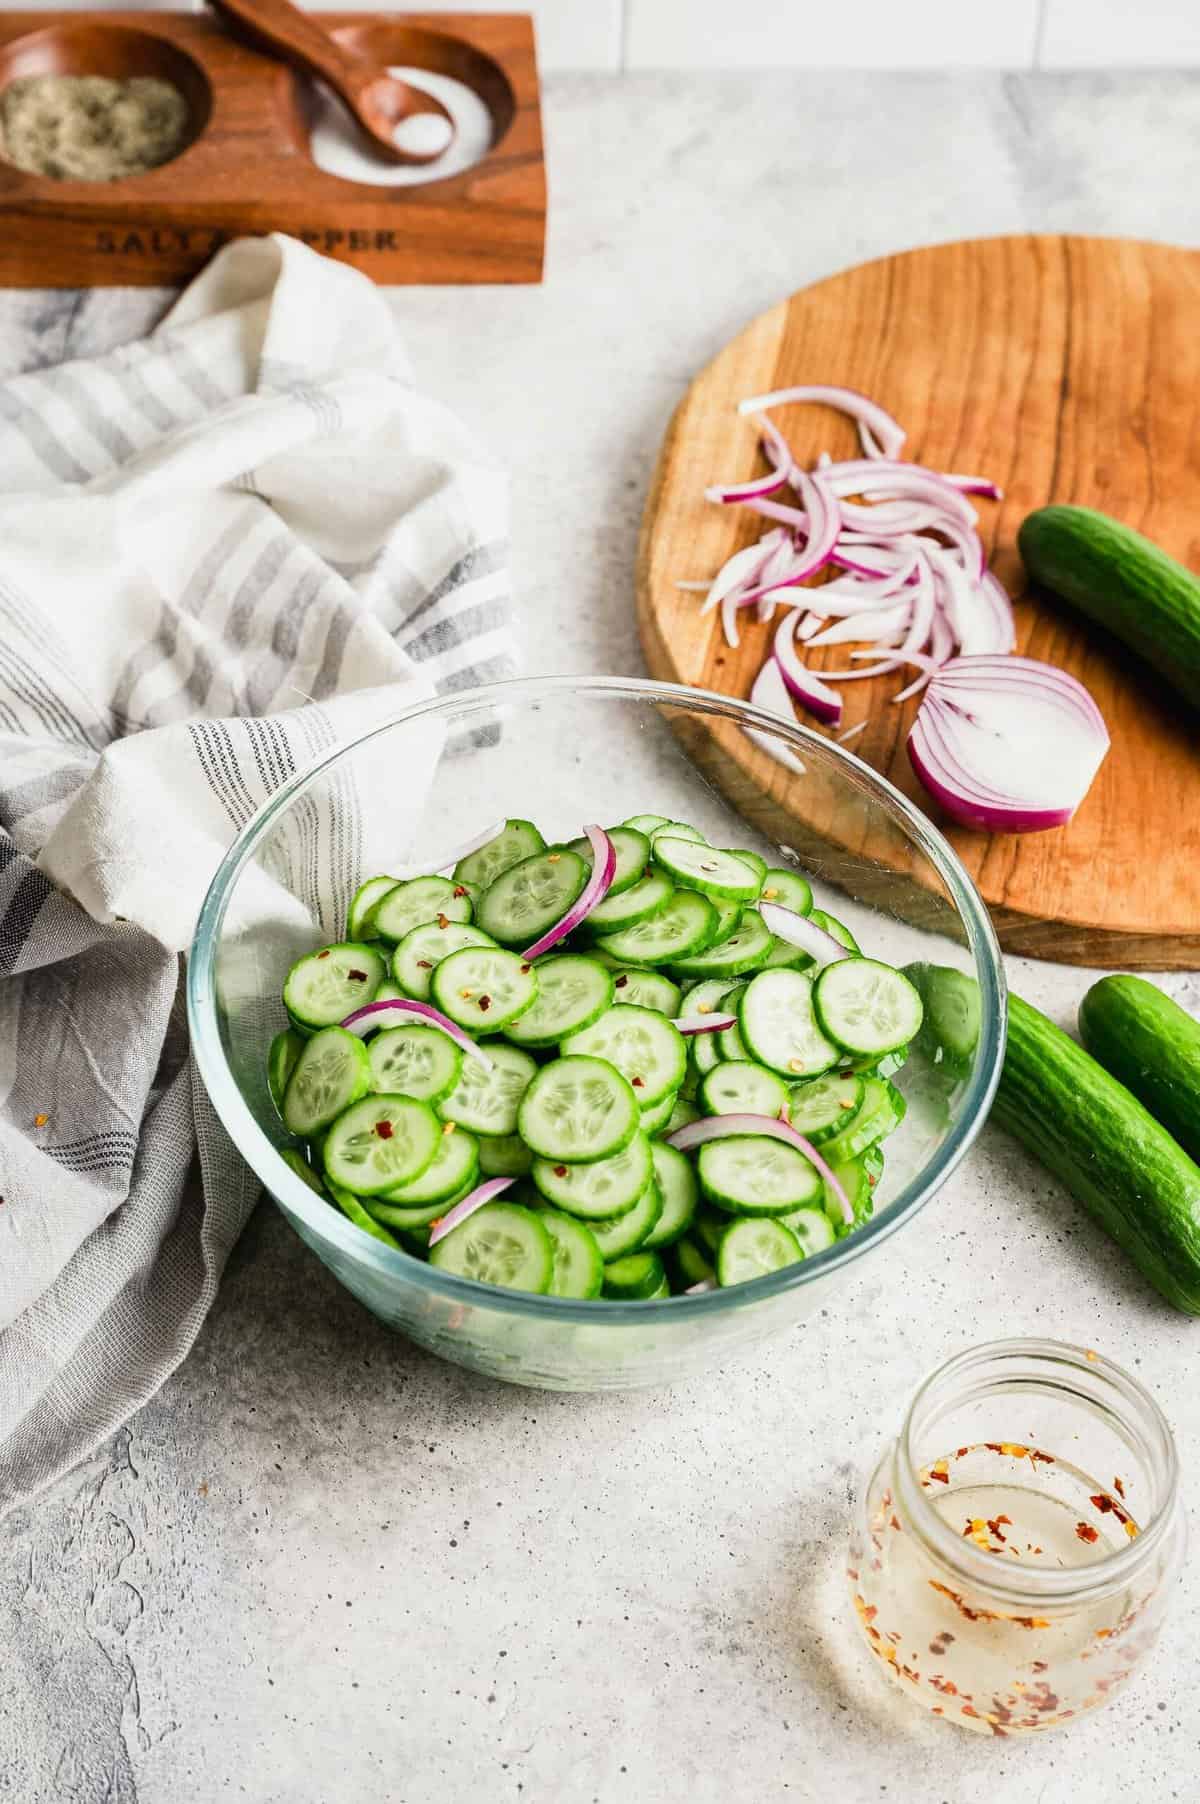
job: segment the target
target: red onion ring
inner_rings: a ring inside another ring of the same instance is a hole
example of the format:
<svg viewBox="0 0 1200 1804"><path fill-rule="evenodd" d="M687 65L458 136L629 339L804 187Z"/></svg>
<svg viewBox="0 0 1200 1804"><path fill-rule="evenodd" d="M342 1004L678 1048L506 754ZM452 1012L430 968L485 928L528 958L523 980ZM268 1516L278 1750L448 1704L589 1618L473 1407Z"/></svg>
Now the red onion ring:
<svg viewBox="0 0 1200 1804"><path fill-rule="evenodd" d="M416 1021L439 1028L466 1054L473 1057L490 1071L494 1062L467 1033L440 1011L431 1005L409 999L395 999L368 1003L357 1009L342 1020L341 1027L360 1038L377 1029L406 1025Z"/></svg>
<svg viewBox="0 0 1200 1804"><path fill-rule="evenodd" d="M732 1136L758 1136L772 1138L793 1146L814 1165L836 1198L846 1226L854 1226L853 1209L843 1187L830 1167L810 1141L787 1121L775 1117L746 1113L706 1117L686 1125L667 1137L667 1142L682 1152L716 1139Z"/></svg>
<svg viewBox="0 0 1200 1804"><path fill-rule="evenodd" d="M484 1205L508 1188L515 1180L509 1176L486 1180L441 1217L432 1224L428 1243L431 1248Z"/></svg>

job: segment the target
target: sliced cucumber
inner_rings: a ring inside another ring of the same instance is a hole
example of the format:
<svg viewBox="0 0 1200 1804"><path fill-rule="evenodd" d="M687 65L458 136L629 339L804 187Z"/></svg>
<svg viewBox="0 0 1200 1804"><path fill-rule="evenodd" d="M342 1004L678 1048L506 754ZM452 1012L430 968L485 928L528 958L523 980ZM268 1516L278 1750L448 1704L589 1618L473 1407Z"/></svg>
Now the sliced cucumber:
<svg viewBox="0 0 1200 1804"><path fill-rule="evenodd" d="M820 1144L847 1127L855 1118L863 1102L865 1087L861 1078L850 1072L832 1073L794 1085L791 1090L788 1106L788 1121L814 1144Z"/></svg>
<svg viewBox="0 0 1200 1804"><path fill-rule="evenodd" d="M662 1214L662 1200L656 1183L652 1177L630 1211L620 1216L589 1223L604 1262L609 1262L641 1248L655 1228Z"/></svg>
<svg viewBox="0 0 1200 1804"><path fill-rule="evenodd" d="M431 1000L450 1019L476 1036L505 1029L531 1006L538 992L538 979L533 965L517 953L499 948L466 947L449 955L436 966L431 982Z"/></svg>
<svg viewBox="0 0 1200 1804"><path fill-rule="evenodd" d="M717 910L707 898L692 890L675 891L664 908L650 919L605 934L600 941L602 948L614 956L632 963L678 962L710 944L717 930L718 919Z"/></svg>
<svg viewBox="0 0 1200 1804"><path fill-rule="evenodd" d="M403 1236L428 1228L450 1210L457 1202L470 1193L473 1183L446 1197L425 1203L408 1205L389 1202L382 1198L372 1197L364 1200L364 1206L373 1219L382 1223L394 1232ZM427 1238L421 1253L426 1253L428 1249Z"/></svg>
<svg viewBox="0 0 1200 1804"><path fill-rule="evenodd" d="M707 845L705 837L698 829L689 823L677 821L667 821L652 830L649 836L652 848L659 836L667 836Z"/></svg>
<svg viewBox="0 0 1200 1804"><path fill-rule="evenodd" d="M836 1237L831 1219L824 1207L806 1207L775 1218L787 1227L795 1236L804 1257L809 1257L833 1245Z"/></svg>
<svg viewBox="0 0 1200 1804"><path fill-rule="evenodd" d="M410 931L394 949L392 955L392 974L406 996L423 1001L429 1000L433 971L444 958L466 947L495 947L492 937L473 924L456 922L445 919L423 923Z"/></svg>
<svg viewBox="0 0 1200 1804"><path fill-rule="evenodd" d="M522 860L545 849L545 842L539 830L529 820L515 818L507 820L499 834L482 847L460 860L454 870L455 881L473 886L480 891L486 889L505 871Z"/></svg>
<svg viewBox="0 0 1200 1804"><path fill-rule="evenodd" d="M612 1065L591 1056L567 1056L544 1066L530 1084L521 1102L518 1120L520 1134L536 1154L556 1162L589 1163L615 1156L629 1144L640 1126L636 1095L627 1079Z"/></svg>
<svg viewBox="0 0 1200 1804"><path fill-rule="evenodd" d="M653 848L655 863L668 874L677 888L692 890L724 901L749 902L758 895L758 874L738 856L687 838L675 836L665 829L654 835Z"/></svg>
<svg viewBox="0 0 1200 1804"><path fill-rule="evenodd" d="M351 902L347 917L347 938L351 940L363 940L371 937L373 930L371 919L375 904L397 884L397 879L385 875L368 878L357 890Z"/></svg>
<svg viewBox="0 0 1200 1804"><path fill-rule="evenodd" d="M367 1051L372 1088L380 1092L404 1094L423 1101L436 1102L449 1093L459 1080L464 1054L446 1034L436 1027L415 1023L382 1031L374 1036Z"/></svg>
<svg viewBox="0 0 1200 1804"><path fill-rule="evenodd" d="M817 1020L824 1033L847 1051L858 1056L875 1056L892 1052L911 1041L920 1029L924 1009L917 989L899 970L860 955L827 965L813 983L812 1000Z"/></svg>
<svg viewBox="0 0 1200 1804"><path fill-rule="evenodd" d="M811 909L809 915L810 919L855 955L860 954L860 948L852 933L841 921L820 909Z"/></svg>
<svg viewBox="0 0 1200 1804"><path fill-rule="evenodd" d="M705 1202L699 1202L690 1234L710 1257L715 1257L721 1238L729 1224L729 1215Z"/></svg>
<svg viewBox="0 0 1200 1804"><path fill-rule="evenodd" d="M457 1085L438 1105L439 1115L483 1136L510 1136L517 1130L519 1105L537 1071L535 1061L527 1052L500 1042L493 1042L486 1049L492 1064L489 1072L475 1057L465 1057Z"/></svg>
<svg viewBox="0 0 1200 1804"><path fill-rule="evenodd" d="M630 1301L655 1300L669 1295L669 1287L661 1259L654 1252L636 1252L606 1263L604 1270L603 1294L611 1298Z"/></svg>
<svg viewBox="0 0 1200 1804"><path fill-rule="evenodd" d="M717 1254L717 1278L722 1287L748 1282L798 1262L804 1255L794 1234L779 1221L743 1219L730 1224L722 1237Z"/></svg>
<svg viewBox="0 0 1200 1804"><path fill-rule="evenodd" d="M581 1300L598 1297L602 1292L604 1271L603 1261L593 1233L581 1222L561 1212L547 1208L540 1212L539 1218L550 1237L553 1249L553 1267L549 1290L550 1295Z"/></svg>
<svg viewBox="0 0 1200 1804"><path fill-rule="evenodd" d="M396 1000L406 1000L406 992L390 977L385 977L377 986L371 1000L375 1001Z"/></svg>
<svg viewBox="0 0 1200 1804"><path fill-rule="evenodd" d="M716 1284L716 1271L708 1253L701 1243L690 1235L685 1234L671 1247L669 1255L678 1274L680 1289L685 1290L694 1285L701 1283Z"/></svg>
<svg viewBox="0 0 1200 1804"><path fill-rule="evenodd" d="M773 937L769 954L760 969L785 968L806 971L815 965L815 959L800 947L777 937Z"/></svg>
<svg viewBox="0 0 1200 1804"><path fill-rule="evenodd" d="M631 1210L652 1180L654 1169L650 1142L644 1133L638 1131L624 1149L612 1157L581 1164L543 1158L535 1159L532 1168L532 1177L540 1193L553 1205L590 1221L618 1217Z"/></svg>
<svg viewBox="0 0 1200 1804"><path fill-rule="evenodd" d="M824 1035L813 1011L811 980L802 973L784 969L762 971L752 979L739 999L739 1023L745 1043L753 1058L788 1078L815 1076L835 1066L841 1055L840 1048Z"/></svg>
<svg viewBox="0 0 1200 1804"><path fill-rule="evenodd" d="M755 971L767 961L774 939L755 910L743 910L735 930L720 943L708 949L680 957L671 954L671 961L677 974L682 976L713 977L721 975L732 977Z"/></svg>
<svg viewBox="0 0 1200 1804"><path fill-rule="evenodd" d="M302 1154L292 1147L280 1148L280 1156L283 1161L310 1189L323 1197L326 1193L326 1187L319 1174Z"/></svg>
<svg viewBox="0 0 1200 1804"><path fill-rule="evenodd" d="M751 1055L742 1037L739 1024L735 1021L732 1026L719 1032L716 1036L716 1045L721 1062L745 1062L751 1060Z"/></svg>
<svg viewBox="0 0 1200 1804"><path fill-rule="evenodd" d="M289 1081L282 1111L285 1125L296 1137L307 1139L329 1126L341 1113L366 1094L372 1086L370 1061L364 1042L340 1027L333 1026L318 1031L304 1044Z"/></svg>
<svg viewBox="0 0 1200 1804"><path fill-rule="evenodd" d="M650 842L645 834L625 826L607 830L616 854L615 872L606 895L606 899L621 895L629 890L642 878L650 859ZM568 849L584 859L590 870L593 860L591 842L585 837L570 842Z"/></svg>
<svg viewBox="0 0 1200 1804"><path fill-rule="evenodd" d="M295 1025L312 1030L337 1024L357 1008L372 999L375 989L386 973L385 961L377 950L357 942L345 942L323 948L299 960L288 973L283 990L284 1004Z"/></svg>
<svg viewBox="0 0 1200 1804"><path fill-rule="evenodd" d="M689 1036L689 1053L690 1067L698 1081L698 1093L705 1076L714 1069L721 1061L720 1051L718 1043L720 1036L718 1032L698 1033Z"/></svg>
<svg viewBox="0 0 1200 1804"><path fill-rule="evenodd" d="M347 1188L327 1177L328 1193L341 1211L351 1222L373 1238L397 1250L401 1250L400 1243L387 1227L374 1220L358 1196Z"/></svg>
<svg viewBox="0 0 1200 1804"><path fill-rule="evenodd" d="M816 1169L797 1149L784 1142L758 1135L738 1135L711 1141L700 1147L698 1166L699 1180L706 1196L716 1206L730 1212L749 1215L780 1215L818 1200L822 1194L822 1181Z"/></svg>
<svg viewBox="0 0 1200 1804"><path fill-rule="evenodd" d="M705 1078L701 1088L702 1103L706 1114L752 1113L777 1117L788 1101L788 1089L782 1079L759 1064L745 1061L720 1062Z"/></svg>
<svg viewBox="0 0 1200 1804"><path fill-rule="evenodd" d="M602 1015L613 1002L614 987L612 974L594 958L573 954L547 956L535 964L537 994L531 1006L508 1026L508 1037L520 1045L533 1046L554 1045L565 1036L588 1026Z"/></svg>
<svg viewBox="0 0 1200 1804"><path fill-rule="evenodd" d="M613 972L613 1001L654 1010L672 1019L680 1013L681 990L672 980L658 972L630 967L617 967Z"/></svg>
<svg viewBox="0 0 1200 1804"><path fill-rule="evenodd" d="M434 1160L441 1143L441 1126L429 1105L399 1094L371 1095L352 1105L328 1128L321 1153L327 1179L361 1196L377 1195L418 1178Z"/></svg>
<svg viewBox="0 0 1200 1804"><path fill-rule="evenodd" d="M741 848L732 847L724 849L731 855L738 858L753 871L757 879L756 896L765 880L768 869L767 861L755 852Z"/></svg>
<svg viewBox="0 0 1200 1804"><path fill-rule="evenodd" d="M962 1074L969 1073L979 1039L981 1013L979 987L975 979L953 968L918 962L905 966L905 974L918 990L924 1004L924 1017L919 1044L932 1063L948 1065L952 1071Z"/></svg>
<svg viewBox="0 0 1200 1804"><path fill-rule="evenodd" d="M476 916L479 925L501 943L523 945L535 940L562 917L584 889L589 872L583 859L567 849L539 852L504 871L481 895Z"/></svg>
<svg viewBox="0 0 1200 1804"><path fill-rule="evenodd" d="M647 837L660 827L664 827L670 824L669 817L650 813L631 816L620 824L639 832Z"/></svg>
<svg viewBox="0 0 1200 1804"><path fill-rule="evenodd" d="M761 900L775 903L803 916L809 916L812 906L812 886L800 872L784 868L770 868L764 872L762 888L760 894Z"/></svg>
<svg viewBox="0 0 1200 1804"><path fill-rule="evenodd" d="M711 897L718 912L717 927L713 938L707 950L714 950L725 943L738 929L743 911L742 903L735 901L724 901Z"/></svg>
<svg viewBox="0 0 1200 1804"><path fill-rule="evenodd" d="M832 1165L857 1157L893 1131L903 1119L906 1107L903 1096L885 1078L869 1077L864 1080L864 1096L859 1110L844 1128L822 1143L822 1154Z"/></svg>
<svg viewBox="0 0 1200 1804"><path fill-rule="evenodd" d="M662 1130L663 1138L667 1137L683 1126L700 1118L700 1111L681 1096L676 1098L670 1115Z"/></svg>
<svg viewBox="0 0 1200 1804"><path fill-rule="evenodd" d="M517 1205L498 1200L480 1207L429 1250L429 1263L439 1269L486 1284L543 1294L549 1291L554 1272L554 1243L538 1212Z"/></svg>
<svg viewBox="0 0 1200 1804"><path fill-rule="evenodd" d="M500 1176L523 1177L531 1170L533 1156L518 1134L484 1137L479 1140L479 1164L482 1175L486 1177Z"/></svg>
<svg viewBox="0 0 1200 1804"><path fill-rule="evenodd" d="M388 941L398 943L417 926L429 921L440 920L466 922L472 919L472 903L466 891L445 877L427 876L397 884L375 904L371 921L373 932Z"/></svg>
<svg viewBox="0 0 1200 1804"><path fill-rule="evenodd" d="M563 1056L583 1056L606 1061L628 1078L640 1107L649 1107L678 1090L686 1069L687 1049L683 1037L671 1022L653 1010L622 1004L610 1008L594 1024L562 1041Z"/></svg>
<svg viewBox="0 0 1200 1804"><path fill-rule="evenodd" d="M268 1087L276 1109L282 1114L283 1100L289 1080L307 1040L294 1028L290 1027L280 1031L272 1039L268 1054Z"/></svg>
<svg viewBox="0 0 1200 1804"><path fill-rule="evenodd" d="M839 1183L850 1204L853 1218L852 1223L847 1224L839 1201L828 1179L824 1180L824 1212L833 1226L836 1238L843 1238L870 1217L873 1211L873 1184L863 1158L855 1158L832 1164L830 1170Z"/></svg>
<svg viewBox="0 0 1200 1804"><path fill-rule="evenodd" d="M677 1099L676 1092L669 1092L658 1103L640 1110L642 1131L651 1136L656 1135L665 1128L673 1113Z"/></svg>
<svg viewBox="0 0 1200 1804"><path fill-rule="evenodd" d="M675 1148L656 1141L652 1147L655 1180L661 1204L659 1217L641 1243L648 1249L657 1249L675 1242L689 1230L696 1214L699 1193L695 1175L688 1159Z"/></svg>
<svg viewBox="0 0 1200 1804"><path fill-rule="evenodd" d="M475 1136L451 1123L444 1124L434 1159L416 1179L390 1188L379 1198L384 1202L413 1208L438 1202L467 1191L474 1184L480 1169L480 1143ZM416 1225L399 1221L400 1226Z"/></svg>
<svg viewBox="0 0 1200 1804"><path fill-rule="evenodd" d="M615 897L608 896L589 913L586 924L588 930L599 934L630 927L650 919L663 911L671 901L675 891L668 878L661 872L651 871L628 890Z"/></svg>

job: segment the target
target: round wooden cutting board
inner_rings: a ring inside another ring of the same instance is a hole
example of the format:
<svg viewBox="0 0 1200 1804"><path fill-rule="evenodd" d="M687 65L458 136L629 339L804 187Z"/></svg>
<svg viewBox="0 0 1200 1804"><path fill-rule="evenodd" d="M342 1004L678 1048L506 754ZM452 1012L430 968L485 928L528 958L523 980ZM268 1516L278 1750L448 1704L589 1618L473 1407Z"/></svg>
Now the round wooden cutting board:
<svg viewBox="0 0 1200 1804"><path fill-rule="evenodd" d="M1200 254L1151 243L1071 237L1015 237L946 244L862 265L796 294L753 322L692 383L667 430L644 516L637 571L639 625L647 663L654 676L745 698L769 649L772 627L749 620L738 651L726 647L715 615L700 619L701 596L675 587L678 578L708 578L735 549L759 536L767 522L704 501L707 483L744 479L761 469L754 426L734 412L738 399L793 383L843 383L877 398L909 431L902 455L938 469L984 473L1004 487L1002 503L979 502L980 527L995 570L1016 602L1017 650L1073 671L1093 694L1109 727L1113 746L1076 818L1063 830L991 837L949 824L914 779L904 745L918 702L892 705L905 680L886 677L845 685L843 731L869 716L851 749L913 797L947 833L987 901L1006 950L1077 963L1162 969L1200 966L1200 720L1121 644L1047 596L1029 594L1016 548L1017 529L1029 510L1053 501L1092 505L1140 530L1185 564L1200 571ZM837 846L839 822L806 817L805 784L717 723L700 745L690 745L718 785L778 832L797 826ZM775 416L802 462L858 455L853 423L821 407L779 409ZM847 647L812 653L813 664L842 665Z"/></svg>

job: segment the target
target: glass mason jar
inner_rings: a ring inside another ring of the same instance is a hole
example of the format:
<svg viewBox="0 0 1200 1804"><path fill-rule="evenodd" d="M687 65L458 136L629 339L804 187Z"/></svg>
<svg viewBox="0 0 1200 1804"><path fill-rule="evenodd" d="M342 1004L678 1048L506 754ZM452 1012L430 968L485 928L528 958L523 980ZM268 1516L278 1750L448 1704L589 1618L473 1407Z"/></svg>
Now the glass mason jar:
<svg viewBox="0 0 1200 1804"><path fill-rule="evenodd" d="M1175 1448L1168 1424L1153 1398L1127 1373L1095 1352L1048 1340L1015 1338L970 1349L938 1369L917 1392L896 1441L883 1454L856 1509L848 1563L850 1589L866 1643L888 1677L931 1712L982 1734L1006 1736L1048 1729L1107 1702L1140 1664L1156 1638L1183 1558L1185 1533Z"/></svg>

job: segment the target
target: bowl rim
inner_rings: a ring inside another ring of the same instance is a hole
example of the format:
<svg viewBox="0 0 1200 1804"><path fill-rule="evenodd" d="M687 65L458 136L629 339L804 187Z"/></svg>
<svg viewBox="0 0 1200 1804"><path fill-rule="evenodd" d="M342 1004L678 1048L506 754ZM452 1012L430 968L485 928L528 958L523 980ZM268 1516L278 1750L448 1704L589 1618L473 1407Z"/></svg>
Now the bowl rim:
<svg viewBox="0 0 1200 1804"><path fill-rule="evenodd" d="M711 690L635 677L559 674L508 679L411 703L354 738L323 752L280 787L241 829L219 864L199 913L187 964L187 1006L190 1035L200 1077L226 1133L277 1205L360 1264L452 1303L567 1324L660 1326L764 1303L850 1265L883 1242L920 1211L962 1161L986 1119L1000 1077L1007 1018L1007 992L1001 952L986 906L949 842L899 789L846 748L803 725ZM227 906L238 879L263 838L300 792L326 769L381 734L428 716L471 714L512 703L580 692L691 709L748 724L800 752L808 748L845 765L888 801L943 881L966 930L981 994L979 1052L957 1120L927 1167L907 1184L885 1213L820 1253L746 1284L654 1301L575 1300L490 1286L437 1269L365 1234L291 1171L246 1104L225 1059L217 1018L215 954Z"/></svg>

